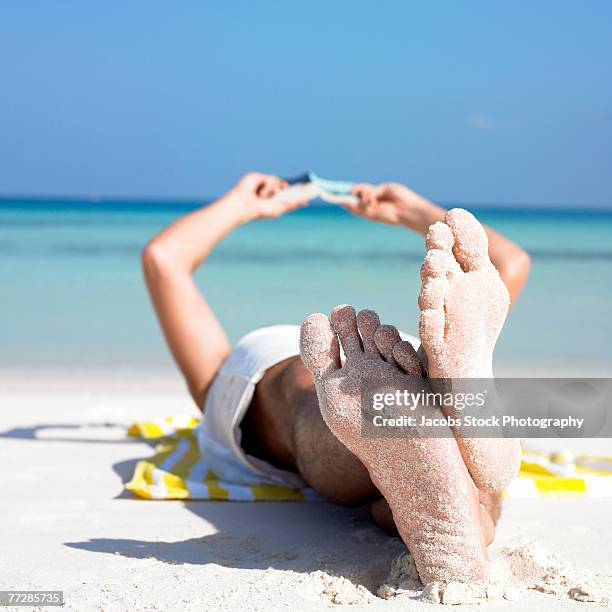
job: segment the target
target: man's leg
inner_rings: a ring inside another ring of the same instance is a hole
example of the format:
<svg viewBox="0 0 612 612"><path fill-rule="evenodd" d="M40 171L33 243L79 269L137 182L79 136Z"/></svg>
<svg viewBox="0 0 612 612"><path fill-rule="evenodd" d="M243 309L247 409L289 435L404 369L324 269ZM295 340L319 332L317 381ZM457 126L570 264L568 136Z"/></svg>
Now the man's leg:
<svg viewBox="0 0 612 612"><path fill-rule="evenodd" d="M380 493L371 480L367 470L360 460L341 443L330 430L322 417L315 391L302 397L297 408L294 426L294 450L298 469L303 479L320 494L331 502L344 505L359 505L367 503L380 496Z"/></svg>

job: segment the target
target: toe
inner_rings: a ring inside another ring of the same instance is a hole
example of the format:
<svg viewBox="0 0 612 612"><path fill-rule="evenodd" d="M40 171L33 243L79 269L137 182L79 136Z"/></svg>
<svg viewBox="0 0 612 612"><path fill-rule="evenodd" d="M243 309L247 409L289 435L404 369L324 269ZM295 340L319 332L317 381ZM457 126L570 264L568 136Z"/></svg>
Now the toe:
<svg viewBox="0 0 612 612"><path fill-rule="evenodd" d="M449 226L441 222L436 222L430 226L426 238L426 247L428 250L435 249L439 249L451 253L454 243L454 236Z"/></svg>
<svg viewBox="0 0 612 612"><path fill-rule="evenodd" d="M362 346L358 331L355 310L352 306L346 305L340 305L333 309L330 317L332 326L339 338L345 354L348 357L353 354L362 352Z"/></svg>
<svg viewBox="0 0 612 612"><path fill-rule="evenodd" d="M421 377L423 375L420 361L414 348L409 341L400 340L393 347L393 355L396 361L403 371L408 375Z"/></svg>
<svg viewBox="0 0 612 612"><path fill-rule="evenodd" d="M303 362L315 378L319 379L340 368L340 355L338 339L328 319L324 314L318 313L308 316L302 324L300 336L300 352Z"/></svg>
<svg viewBox="0 0 612 612"><path fill-rule="evenodd" d="M438 249L430 249L426 254L421 269L421 279L425 280L429 278L436 277L445 278L449 280L463 272L452 254L449 252Z"/></svg>
<svg viewBox="0 0 612 612"><path fill-rule="evenodd" d="M378 350L386 361L396 366L396 363L393 354L393 346L401 339L398 331L394 326L388 325L380 325L375 332L374 337L374 341Z"/></svg>
<svg viewBox="0 0 612 612"><path fill-rule="evenodd" d="M426 278L423 282L420 294L418 300L419 309L438 309L443 308L446 294L450 285L448 281L444 278Z"/></svg>
<svg viewBox="0 0 612 612"><path fill-rule="evenodd" d="M446 215L445 221L448 225L454 237L453 253L464 271L468 272L492 265L488 255L488 240L485 230L472 214L463 209L458 208L450 210Z"/></svg>
<svg viewBox="0 0 612 612"><path fill-rule="evenodd" d="M446 226L447 230L440 228L445 224L435 224L430 229L427 242L443 248L431 248L427 252L421 270L422 286L418 302L421 313L419 330L421 342L428 357L437 355L443 346L445 323L445 311L444 306L447 293L452 280L463 274L462 270L451 251L449 233L451 229Z"/></svg>
<svg viewBox="0 0 612 612"><path fill-rule="evenodd" d="M421 341L429 357L434 356L440 353L443 346L444 338L445 318L443 309L425 309L421 311L419 327L419 333Z"/></svg>
<svg viewBox="0 0 612 612"><path fill-rule="evenodd" d="M380 325L380 320L376 312L372 310L361 310L357 315L357 323L363 346L365 352L379 354L374 341L374 334L376 330Z"/></svg>

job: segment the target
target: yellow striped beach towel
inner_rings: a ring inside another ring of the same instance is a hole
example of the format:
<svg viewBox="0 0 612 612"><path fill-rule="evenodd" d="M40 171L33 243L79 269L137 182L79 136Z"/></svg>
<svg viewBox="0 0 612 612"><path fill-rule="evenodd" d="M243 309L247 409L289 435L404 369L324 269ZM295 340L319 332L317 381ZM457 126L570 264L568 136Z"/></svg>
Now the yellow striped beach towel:
<svg viewBox="0 0 612 612"><path fill-rule="evenodd" d="M247 486L221 481L204 462L200 454L196 431L200 419L189 415L177 415L171 417L133 424L128 430L128 435L157 442L154 456L137 464L133 477L124 487L141 497L151 499L175 499L247 501L300 501L321 499L312 488L300 488L296 489L264 483ZM568 451L549 453L524 448L520 472L504 493L504 498L575 497L612 497L612 457L602 457L583 455L575 455Z"/></svg>
<svg viewBox="0 0 612 612"><path fill-rule="evenodd" d="M146 499L181 499L237 501L300 501L321 499L313 489L306 487L296 489L283 486L277 486L266 483L247 485L233 483L220 480L201 457L196 430L200 420L190 415L178 415L147 422L137 422L128 428L128 435L158 442L155 447L156 453L152 458L138 462L131 480L124 487Z"/></svg>
<svg viewBox="0 0 612 612"><path fill-rule="evenodd" d="M612 457L577 455L569 451L546 452L530 449L523 444L521 467L518 475L504 492L504 497L509 498L570 497L612 497Z"/></svg>

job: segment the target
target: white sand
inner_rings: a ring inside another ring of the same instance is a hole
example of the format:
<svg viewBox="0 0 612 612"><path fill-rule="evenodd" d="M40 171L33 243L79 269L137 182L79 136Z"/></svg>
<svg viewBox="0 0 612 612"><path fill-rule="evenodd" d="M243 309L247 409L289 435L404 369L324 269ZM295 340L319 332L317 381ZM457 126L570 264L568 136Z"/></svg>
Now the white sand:
<svg viewBox="0 0 612 612"><path fill-rule="evenodd" d="M154 502L131 499L122 494L122 482L130 473L136 459L151 455L149 445L125 439L123 427L134 420L192 410L178 379L153 373L148 380L117 375L109 379L83 375L68 377L60 373L37 376L0 372L0 451L2 462L0 589L64 589L68 609L83 610L203 609L308 610L385 610L436 609L408 592L385 600L374 595L387 576L393 560L404 550L400 541L387 537L370 523L366 513L321 503L284 503ZM499 562L502 548L525 541L538 543L543 567L550 561L548 550L573 567L572 576L587 572L602 594L612 594L612 499L514 500L506 503L493 552ZM480 606L463 606L461 610L587 610L602 605L571 600L563 586L556 595L533 589L519 589L520 601L499 600ZM573 449L612 454L612 444L607 440L573 442Z"/></svg>

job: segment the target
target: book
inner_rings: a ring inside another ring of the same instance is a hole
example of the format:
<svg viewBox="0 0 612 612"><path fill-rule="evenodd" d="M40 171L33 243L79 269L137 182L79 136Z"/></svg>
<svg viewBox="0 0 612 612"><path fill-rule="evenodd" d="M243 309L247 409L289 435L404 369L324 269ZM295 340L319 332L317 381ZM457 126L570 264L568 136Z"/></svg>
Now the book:
<svg viewBox="0 0 612 612"><path fill-rule="evenodd" d="M352 192L353 183L349 182L324 179L317 176L314 172L310 171L298 176L285 179L289 185L288 187L277 194L272 198L275 202L286 203L301 200L310 200L318 198L329 204L340 205L354 205L358 203L359 199Z"/></svg>

